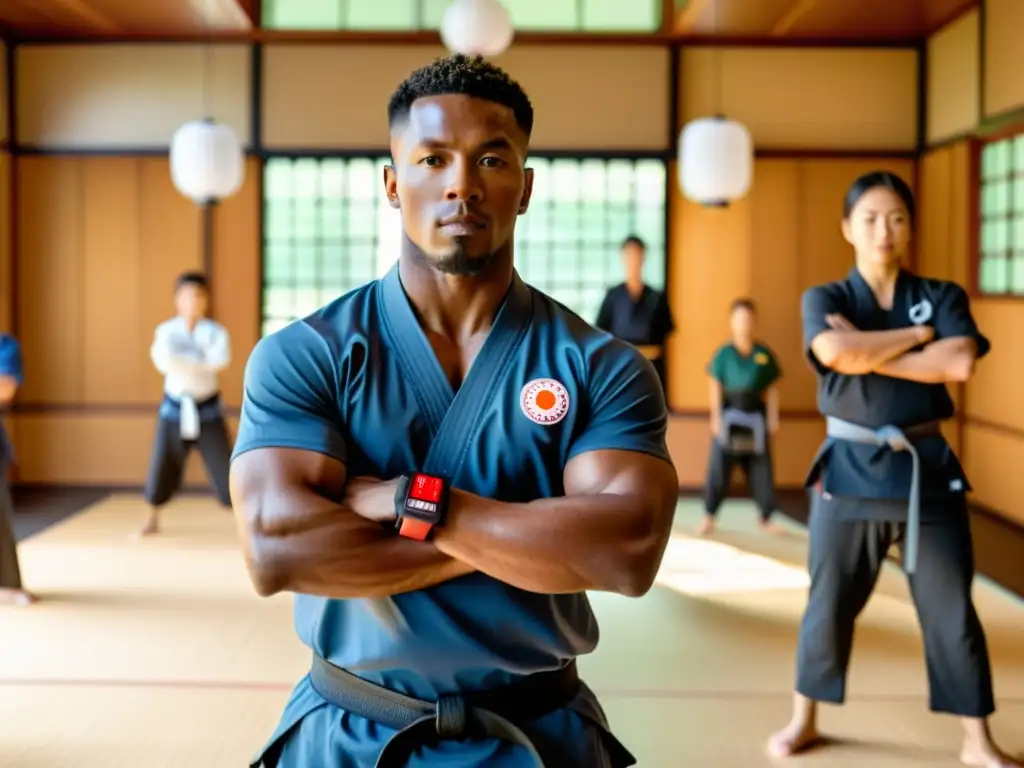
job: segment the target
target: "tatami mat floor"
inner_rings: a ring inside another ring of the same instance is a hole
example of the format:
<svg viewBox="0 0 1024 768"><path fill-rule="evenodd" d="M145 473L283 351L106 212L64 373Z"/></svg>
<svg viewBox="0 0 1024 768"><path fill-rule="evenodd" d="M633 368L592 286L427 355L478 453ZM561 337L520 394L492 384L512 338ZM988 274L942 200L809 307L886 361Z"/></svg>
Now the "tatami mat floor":
<svg viewBox="0 0 1024 768"><path fill-rule="evenodd" d="M20 548L26 582L46 600L28 610L0 609L0 768L241 768L273 728L289 689L305 671L309 655L293 634L289 596L260 600L249 587L229 515L204 498L185 498L168 508L165 535L138 543L129 537L142 515L138 497L117 495L24 542ZM711 540L689 535L700 517L697 504L683 501L657 589L639 601L596 593L592 598L603 626L600 649L580 664L584 676L600 695L617 732L645 768L756 768L775 764L762 750L766 736L787 719L797 624L806 593L805 536L796 525L770 538L756 531L754 510L738 501L723 509L723 530ZM847 706L824 709L822 723L839 744L791 761L801 767L901 768L957 766L958 724L927 712L924 662L915 618L901 572L889 565L859 625ZM989 638L1000 706L993 725L1007 748L1024 753L1024 604L979 581L975 594Z"/></svg>

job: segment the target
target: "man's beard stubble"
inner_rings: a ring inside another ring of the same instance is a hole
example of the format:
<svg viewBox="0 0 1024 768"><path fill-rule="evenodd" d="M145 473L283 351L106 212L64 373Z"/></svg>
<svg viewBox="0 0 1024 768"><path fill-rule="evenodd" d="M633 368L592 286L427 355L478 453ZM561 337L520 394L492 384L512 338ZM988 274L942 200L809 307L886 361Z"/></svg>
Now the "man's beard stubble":
<svg viewBox="0 0 1024 768"><path fill-rule="evenodd" d="M432 265L439 271L445 274L463 277L475 277L485 272L493 262L497 254L496 250L482 256L471 256L467 248L469 238L455 238L455 249L453 253L440 259L432 260Z"/></svg>

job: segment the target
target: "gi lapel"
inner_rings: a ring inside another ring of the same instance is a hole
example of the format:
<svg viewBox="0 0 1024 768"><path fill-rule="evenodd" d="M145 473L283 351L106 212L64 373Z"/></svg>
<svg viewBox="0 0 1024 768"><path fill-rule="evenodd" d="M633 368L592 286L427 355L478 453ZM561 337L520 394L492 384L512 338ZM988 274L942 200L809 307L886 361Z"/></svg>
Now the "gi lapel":
<svg viewBox="0 0 1024 768"><path fill-rule="evenodd" d="M450 383L422 330L402 286L397 262L378 284L381 304L382 325L386 343L395 353L404 379L413 392L430 428L432 434L436 434L442 423L454 397Z"/></svg>
<svg viewBox="0 0 1024 768"><path fill-rule="evenodd" d="M531 291L516 273L504 302L482 347L457 393L452 388L416 318L402 287L396 266L381 282L385 303L385 326L405 379L417 394L434 431L433 440L422 471L453 479L471 441L482 409L491 403L529 327L533 312Z"/></svg>

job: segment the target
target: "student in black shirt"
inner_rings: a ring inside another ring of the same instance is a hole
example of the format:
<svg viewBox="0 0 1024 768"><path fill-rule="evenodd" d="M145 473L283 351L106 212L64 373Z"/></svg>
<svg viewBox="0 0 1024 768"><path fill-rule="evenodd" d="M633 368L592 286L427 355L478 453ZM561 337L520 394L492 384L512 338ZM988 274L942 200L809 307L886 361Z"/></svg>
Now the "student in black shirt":
<svg viewBox="0 0 1024 768"><path fill-rule="evenodd" d="M714 531L717 512L727 493L734 463L738 464L745 475L753 497L759 509L762 528L770 528L770 517L775 508L774 487L770 438L778 430L779 410L777 382L782 372L775 355L769 347L755 339L756 307L751 299L736 299L730 309L731 341L719 348L708 366L710 411L712 437L704 492L705 518L700 529L702 536Z"/></svg>
<svg viewBox="0 0 1024 768"><path fill-rule="evenodd" d="M924 640L931 710L960 717L965 733L960 759L967 765L1000 768L1019 765L996 748L986 722L995 709L987 643L970 595L974 570L966 493L970 487L960 464L938 427L955 413L945 383L966 381L991 345L974 322L966 292L956 283L919 277L901 268L910 241L915 209L912 193L904 180L888 172L876 172L857 178L846 195L842 231L856 252L855 266L844 279L808 289L801 300L805 352L818 377L818 410L825 416L828 436L814 460L807 482L812 489L808 556L811 586L799 634L793 719L769 740L769 751L782 758L819 742L816 720L817 702L843 703L855 621L871 595L889 545L898 541Z"/></svg>
<svg viewBox="0 0 1024 768"><path fill-rule="evenodd" d="M664 387L667 380L664 359L666 338L674 331L674 324L665 294L643 283L642 272L646 251L644 240L632 234L623 241L621 252L627 278L624 282L609 289L599 310L596 326L633 345L652 362Z"/></svg>

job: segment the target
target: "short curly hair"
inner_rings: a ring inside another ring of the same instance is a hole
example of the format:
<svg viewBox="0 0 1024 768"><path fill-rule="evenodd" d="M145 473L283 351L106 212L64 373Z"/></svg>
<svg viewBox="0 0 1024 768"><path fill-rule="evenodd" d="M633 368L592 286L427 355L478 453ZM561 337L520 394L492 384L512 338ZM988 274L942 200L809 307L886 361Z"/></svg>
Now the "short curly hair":
<svg viewBox="0 0 1024 768"><path fill-rule="evenodd" d="M412 73L393 93L388 104L388 118L390 127L407 117L413 103L419 98L452 94L466 95L503 105L511 109L520 128L528 138L532 131L534 117L531 103L522 87L502 69L488 62L481 56L472 57L460 54L438 59Z"/></svg>

